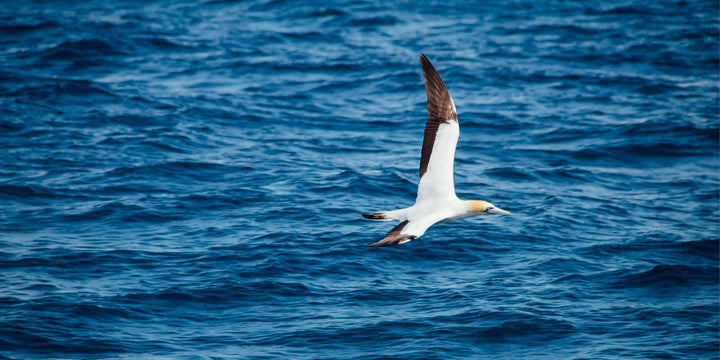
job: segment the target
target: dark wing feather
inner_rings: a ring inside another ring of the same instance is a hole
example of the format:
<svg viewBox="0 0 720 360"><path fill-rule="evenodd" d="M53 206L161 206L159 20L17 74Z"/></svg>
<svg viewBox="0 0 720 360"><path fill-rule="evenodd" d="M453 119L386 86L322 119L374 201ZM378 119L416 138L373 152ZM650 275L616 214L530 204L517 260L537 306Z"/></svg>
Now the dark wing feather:
<svg viewBox="0 0 720 360"><path fill-rule="evenodd" d="M375 243L366 246L373 247L377 247L397 245L398 244L415 239L417 237L413 235L402 235L401 232L404 228L409 222L407 219L399 224L387 233L386 237L379 241Z"/></svg>
<svg viewBox="0 0 720 360"><path fill-rule="evenodd" d="M425 127L420 166L420 177L422 177L427 170L436 135L440 124L453 120L457 121L457 115L454 109L450 95L444 82L434 67L424 54L421 54L420 61L422 67L426 90L427 98L427 108L429 117Z"/></svg>

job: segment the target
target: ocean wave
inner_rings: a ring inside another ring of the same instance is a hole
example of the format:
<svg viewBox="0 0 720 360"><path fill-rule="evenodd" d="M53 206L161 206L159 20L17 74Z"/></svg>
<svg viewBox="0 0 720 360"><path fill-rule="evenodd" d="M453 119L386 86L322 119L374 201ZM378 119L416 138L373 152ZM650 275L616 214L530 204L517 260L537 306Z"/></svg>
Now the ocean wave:
<svg viewBox="0 0 720 360"><path fill-rule="evenodd" d="M9 201L14 201L24 203L42 204L55 200L89 200L91 198L81 192L68 189L56 188L50 188L38 185L25 186L8 184L0 186L0 198Z"/></svg>
<svg viewBox="0 0 720 360"><path fill-rule="evenodd" d="M49 49L43 51L41 55L44 61L59 60L72 60L83 57L122 55L129 55L125 52L120 50L119 43L115 42L113 43L95 38L73 41L65 41Z"/></svg>
<svg viewBox="0 0 720 360"><path fill-rule="evenodd" d="M644 287L658 288L668 292L670 288L686 287L695 284L699 284L711 285L718 283L718 274L719 268L715 267L704 267L681 265L672 265L663 264L655 266L649 270L624 276L616 285L619 287L629 287L633 288Z"/></svg>
<svg viewBox="0 0 720 360"><path fill-rule="evenodd" d="M158 209L151 209L135 204L127 204L120 202L111 202L105 204L94 206L85 211L64 211L60 216L65 222L72 223L93 223L97 222L122 223L161 223L171 221L181 220L186 217L179 213L172 213Z"/></svg>
<svg viewBox="0 0 720 360"><path fill-rule="evenodd" d="M25 23L20 22L12 24L7 24L0 26L0 32L16 35L21 35L32 32L44 30L48 28L59 27L61 24L57 21L41 21L43 22Z"/></svg>

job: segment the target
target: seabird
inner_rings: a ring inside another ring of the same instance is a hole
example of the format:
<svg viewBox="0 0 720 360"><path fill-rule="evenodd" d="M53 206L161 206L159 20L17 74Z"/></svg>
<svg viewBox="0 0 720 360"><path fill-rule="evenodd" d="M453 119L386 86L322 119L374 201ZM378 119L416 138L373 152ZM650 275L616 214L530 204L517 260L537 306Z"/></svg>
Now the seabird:
<svg viewBox="0 0 720 360"><path fill-rule="evenodd" d="M438 222L451 221L481 215L498 214L509 215L510 213L486 201L476 200L460 200L455 193L453 177L453 166L455 150L459 134L459 126L455 105L444 82L434 67L423 53L420 58L427 96L427 108L429 117L425 127L419 172L420 178L415 204L409 208L361 215L368 219L386 221L391 220L400 221L399 225L390 230L383 239L367 246L376 247L397 245L416 239L423 235L429 227Z"/></svg>

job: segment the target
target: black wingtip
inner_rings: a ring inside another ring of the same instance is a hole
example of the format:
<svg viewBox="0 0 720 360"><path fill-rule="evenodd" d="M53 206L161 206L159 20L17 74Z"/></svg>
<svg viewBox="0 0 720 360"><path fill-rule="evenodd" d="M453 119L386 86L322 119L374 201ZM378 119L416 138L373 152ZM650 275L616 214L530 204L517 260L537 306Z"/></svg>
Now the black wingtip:
<svg viewBox="0 0 720 360"><path fill-rule="evenodd" d="M424 54L420 54L420 61L423 72L423 75L426 82L426 87L429 80L431 84L435 83L439 83L436 85L445 91L448 91L442 79L432 63Z"/></svg>
<svg viewBox="0 0 720 360"><path fill-rule="evenodd" d="M422 67L424 67L429 64L431 67L432 65L432 64L429 60L424 54L425 53L421 53L420 56L420 62Z"/></svg>
<svg viewBox="0 0 720 360"><path fill-rule="evenodd" d="M393 246L408 242L416 239L417 237L413 235L399 235L397 236L389 236L375 243L366 245L368 247L380 247Z"/></svg>

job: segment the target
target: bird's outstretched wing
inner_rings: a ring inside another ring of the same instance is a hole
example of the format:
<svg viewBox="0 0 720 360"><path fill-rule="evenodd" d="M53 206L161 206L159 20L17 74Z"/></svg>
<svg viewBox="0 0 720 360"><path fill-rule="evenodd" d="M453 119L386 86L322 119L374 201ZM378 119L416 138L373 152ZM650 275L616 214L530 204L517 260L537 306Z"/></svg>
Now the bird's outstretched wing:
<svg viewBox="0 0 720 360"><path fill-rule="evenodd" d="M420 58L426 88L428 117L424 133L419 173L420 179L418 190L417 202L430 198L455 196L453 177L453 166L455 151L459 134L459 127L455 105L444 82L430 61L422 54Z"/></svg>

